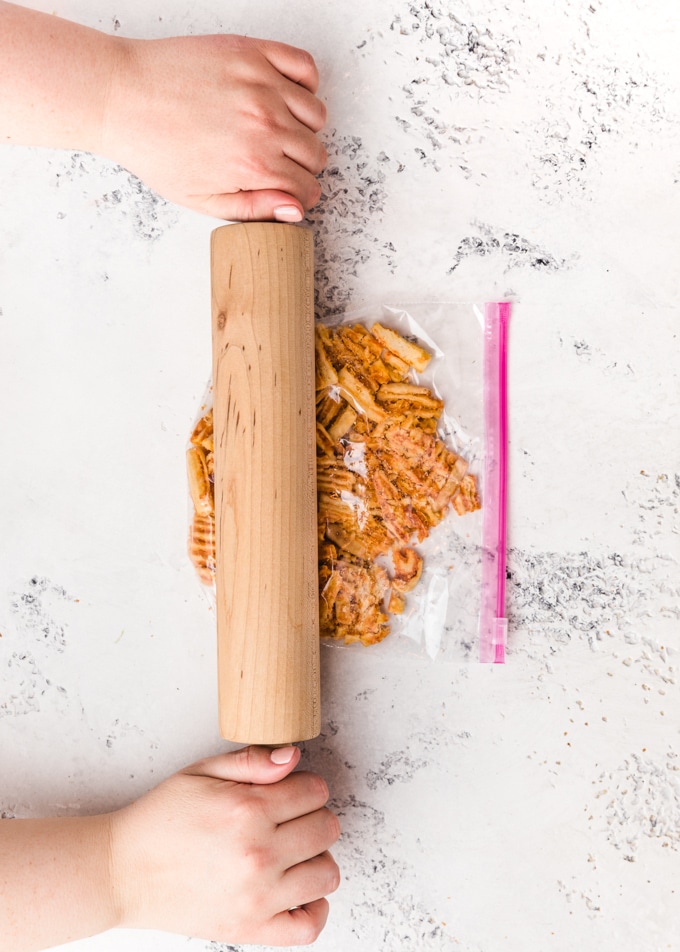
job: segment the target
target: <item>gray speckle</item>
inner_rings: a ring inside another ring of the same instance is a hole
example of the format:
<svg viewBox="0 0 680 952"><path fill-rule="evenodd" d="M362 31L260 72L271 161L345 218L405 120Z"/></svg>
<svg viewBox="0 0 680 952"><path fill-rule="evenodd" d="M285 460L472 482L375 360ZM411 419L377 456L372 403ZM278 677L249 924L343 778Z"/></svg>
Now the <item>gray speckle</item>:
<svg viewBox="0 0 680 952"><path fill-rule="evenodd" d="M352 935L362 943L361 948L400 950L418 950L422 952L452 952L460 948L457 941L434 918L429 910L418 897L418 886L413 869L401 858L397 834L388 828L383 813L350 794L344 799L331 801L330 806L341 819L343 834L334 852L341 868L350 872L345 875L344 889L352 894L348 908Z"/></svg>
<svg viewBox="0 0 680 952"><path fill-rule="evenodd" d="M23 715L39 709L39 697L44 691L47 683L44 677L37 667L35 660L29 652L13 652L5 662L5 670L2 701L0 699L0 717ZM41 687L37 688L38 682L42 682Z"/></svg>
<svg viewBox="0 0 680 952"><path fill-rule="evenodd" d="M582 363L589 364L601 370L605 376L615 375L628 377L634 374L636 370L628 363L623 363L615 359L600 348L594 346L582 338L569 337L565 338L560 335L559 342L562 347L571 348L575 356L580 359Z"/></svg>
<svg viewBox="0 0 680 952"><path fill-rule="evenodd" d="M0 717L26 715L40 710L42 698L52 690L56 690L60 695L65 693L63 688L55 687L42 671L32 653L28 651L14 651L4 661L2 692L0 700Z"/></svg>
<svg viewBox="0 0 680 952"><path fill-rule="evenodd" d="M495 24L485 22L478 9L468 10L459 3L454 13L449 3L428 0L420 4L410 2L401 4L389 25L390 32L396 36L396 49L403 65L401 70L410 80L399 88L403 98L396 106L395 123L404 134L416 140L415 154L422 164L437 172L443 170L436 154L450 155L452 143L459 158L459 166L467 179L473 174L463 148L471 139L482 140L479 130L456 122L458 99L478 102L482 90L485 101L492 102L506 93L517 70L515 59L517 40L497 28ZM380 40L380 34L371 36L371 40ZM367 49L362 55L370 55Z"/></svg>
<svg viewBox="0 0 680 952"><path fill-rule="evenodd" d="M567 903L571 905L576 901L581 901L585 906L590 919L594 919L602 910L598 899L594 899L591 895L582 890L569 889L563 881L559 880L557 882L558 892L563 895Z"/></svg>
<svg viewBox="0 0 680 952"><path fill-rule="evenodd" d="M382 760L377 770L369 770L366 777L366 782L369 789L374 790L380 786L388 786L397 782L404 783L409 782L418 771L428 766L428 760L421 757L415 757L405 750L398 750L390 753Z"/></svg>
<svg viewBox="0 0 680 952"><path fill-rule="evenodd" d="M53 599L76 601L63 587L53 584L48 578L33 576L23 592L15 592L10 603L11 611L16 617L19 630L29 635L33 643L39 642L48 649L61 653L66 648L66 627L54 619L48 609L48 603Z"/></svg>
<svg viewBox="0 0 680 952"><path fill-rule="evenodd" d="M537 271L555 272L568 266L567 260L558 257L539 245L518 234L507 231L498 232L489 226L482 223L476 223L478 234L469 235L461 239L453 256L453 263L447 273L452 274L468 257L498 256L505 259L505 273L512 269L527 267Z"/></svg>
<svg viewBox="0 0 680 952"><path fill-rule="evenodd" d="M140 179L118 166L118 176L123 180L118 187L102 195L96 202L97 207L105 212L113 210L129 221L135 237L148 241L154 241L161 237L167 228L177 221L177 209L148 187Z"/></svg>
<svg viewBox="0 0 680 952"><path fill-rule="evenodd" d="M476 87L491 92L505 91L508 85L507 76L515 70L513 65L515 40L494 30L473 15L467 16L461 7L454 13L448 4L427 0L423 4L407 3L405 12L398 12L390 24L390 29L405 38L400 44L400 50L415 48L413 58L420 70L419 82L436 82L455 88Z"/></svg>
<svg viewBox="0 0 680 952"><path fill-rule="evenodd" d="M56 187L81 188L83 197L94 204L101 216L112 215L128 224L134 237L146 241L155 241L179 221L179 214L176 206L162 198L128 170L88 153L74 152L64 154L59 153L52 161Z"/></svg>
<svg viewBox="0 0 680 952"><path fill-rule="evenodd" d="M579 39L572 42L570 56L547 56L542 78L545 90L541 116L532 128L523 131L544 145L536 153L533 182L542 199L551 203L570 193L583 193L600 174L598 153L608 139L626 134L629 139L631 153L636 148L640 138L652 134L666 116L665 103L672 101L670 92L661 88L640 63L611 62L603 59L599 50L587 41L585 45Z"/></svg>
<svg viewBox="0 0 680 952"><path fill-rule="evenodd" d="M591 808L596 829L604 828L607 841L622 854L622 858L629 862L635 861L641 837L656 842L657 846L675 851L680 850L680 759L676 751L669 747L664 755L653 757L644 753L633 752L615 770L602 772L594 783L596 804Z"/></svg>
<svg viewBox="0 0 680 952"><path fill-rule="evenodd" d="M119 718L115 718L107 735L105 741L106 748L111 749L119 743L134 737L139 743L135 745L142 749L155 752L158 748L158 742L148 739L144 730L137 725L129 722L123 721ZM149 755L149 759L153 761L153 753Z"/></svg>
<svg viewBox="0 0 680 952"><path fill-rule="evenodd" d="M60 704L66 696L65 688L55 684L42 672L48 668L52 658L63 653L67 648L67 627L53 617L52 608L55 602L76 601L63 587L55 584L45 577L34 576L26 583L25 590L11 593L10 610L15 620L16 632L9 631L0 642L0 656L3 660L3 688L0 703L0 717L8 715L24 715L40 710L42 698L49 693L56 692L56 703Z"/></svg>
<svg viewBox="0 0 680 952"><path fill-rule="evenodd" d="M633 540L635 545L644 546L650 540L661 537L668 538L680 534L680 473L662 473L654 475L641 470L637 477L629 482L623 491L624 498L629 502L633 511Z"/></svg>
<svg viewBox="0 0 680 952"><path fill-rule="evenodd" d="M471 735L466 731L461 731L454 735L445 730L433 725L426 731L413 732L405 741L403 747L386 754L376 770L369 770L366 775L366 786L371 790L388 787L396 783L410 783L418 773L425 769L432 768L441 758L443 751L455 746L465 746Z"/></svg>
<svg viewBox="0 0 680 952"><path fill-rule="evenodd" d="M527 553L512 549L508 558L508 590L510 627L527 628L549 637L554 651L574 638L585 638L593 650L618 631L631 643L636 642L635 625L647 618L662 591L666 593L666 611L680 618L680 585L668 582L668 563L662 556L642 560L614 552L604 555L594 555L588 552L574 553Z"/></svg>
<svg viewBox="0 0 680 952"><path fill-rule="evenodd" d="M391 242L379 239L374 231L382 218L386 197L385 185L387 168L398 171L400 166L383 152L376 158L367 153L360 137L340 135L332 129L325 142L329 155L328 165L320 177L322 192L321 201L307 216L314 229L316 267L315 282L317 310L322 318L339 313L350 298L363 266L376 255L386 258L392 268L396 248Z"/></svg>

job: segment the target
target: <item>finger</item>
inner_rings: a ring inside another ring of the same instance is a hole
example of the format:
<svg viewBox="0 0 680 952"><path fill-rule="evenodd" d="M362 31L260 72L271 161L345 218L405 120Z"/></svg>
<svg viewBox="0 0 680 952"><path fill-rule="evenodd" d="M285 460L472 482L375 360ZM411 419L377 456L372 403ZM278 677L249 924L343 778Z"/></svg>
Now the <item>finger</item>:
<svg viewBox="0 0 680 952"><path fill-rule="evenodd" d="M300 758L299 748L292 747L273 749L260 746L248 746L236 751L201 760L183 770L183 774L212 777L217 779L242 783L269 784L278 782L294 769ZM275 762L286 757L290 758L281 763Z"/></svg>
<svg viewBox="0 0 680 952"><path fill-rule="evenodd" d="M244 190L252 187L254 178L257 189L276 189L294 194L305 208L309 208L318 201L320 190L315 178L325 167L327 160L327 151L320 138L305 125L292 116L283 100L279 100L269 104L270 124L262 130L263 135L258 138L252 135L248 139L248 148L252 150L255 161L250 163L242 170L244 178L236 183Z"/></svg>
<svg viewBox="0 0 680 952"><path fill-rule="evenodd" d="M252 203L252 217L265 217L261 214L268 205L273 209L285 198L290 205L290 199L304 210L313 207L321 197L321 187L315 176L285 154L279 152L277 156L265 159L258 175L256 187L253 188L248 201ZM241 184L242 192L227 192L226 195L241 195L240 204L245 206L246 200L243 194L251 191L251 181L244 180ZM271 200L272 196L268 195L266 199L264 193L273 193L277 200Z"/></svg>
<svg viewBox="0 0 680 952"><path fill-rule="evenodd" d="M287 871L277 886L277 901L285 902L288 907L301 906L330 895L337 890L340 884L340 872L337 864L330 853L326 852Z"/></svg>
<svg viewBox="0 0 680 952"><path fill-rule="evenodd" d="M282 142L283 151L285 155L303 169L315 176L321 173L325 167L328 159L327 150L319 138L308 129L297 122L293 133L285 137Z"/></svg>
<svg viewBox="0 0 680 952"><path fill-rule="evenodd" d="M318 938L327 921L329 910L329 905L326 899L321 898L314 901L280 913L272 918L264 931L262 941L270 945L281 946L310 945Z"/></svg>
<svg viewBox="0 0 680 952"><path fill-rule="evenodd" d="M298 771L285 778L273 788L269 788L262 793L266 796L268 817L275 823L279 825L315 812L324 807L328 800L329 794L326 782L317 774L305 771Z"/></svg>
<svg viewBox="0 0 680 952"><path fill-rule="evenodd" d="M228 221L238 222L263 221L298 222L304 218L304 209L299 200L286 192L275 190L259 190L257 191L241 191L219 195L197 197L192 201L187 201L188 205L205 214Z"/></svg>
<svg viewBox="0 0 680 952"><path fill-rule="evenodd" d="M321 187L315 176L283 153L263 164L258 176L258 188L250 190L248 182L243 181L243 189L209 195L190 195L176 201L207 214L232 221L269 220L293 221L302 219L305 210L314 206L321 198ZM291 206L296 206L297 214L292 211Z"/></svg>
<svg viewBox="0 0 680 952"><path fill-rule="evenodd" d="M321 808L313 813L293 819L278 827L275 834L275 842L280 855L287 858L288 868L293 868L327 851L337 842L341 832L338 818L329 809Z"/></svg>
<svg viewBox="0 0 680 952"><path fill-rule="evenodd" d="M327 117L327 108L321 100L304 88L297 84L287 80L282 80L279 87L279 91L289 111L297 120L317 134L324 127Z"/></svg>
<svg viewBox="0 0 680 952"><path fill-rule="evenodd" d="M302 206L306 209L313 207L318 201L321 196L321 187L316 176L287 154L288 148L294 151L295 147L288 139L284 148L284 154L274 161L269 172L263 174L262 186L284 191L296 197Z"/></svg>
<svg viewBox="0 0 680 952"><path fill-rule="evenodd" d="M293 46L275 41L255 40L256 46L274 68L284 76L308 90L314 94L318 90L319 78L318 70L312 56L306 51Z"/></svg>

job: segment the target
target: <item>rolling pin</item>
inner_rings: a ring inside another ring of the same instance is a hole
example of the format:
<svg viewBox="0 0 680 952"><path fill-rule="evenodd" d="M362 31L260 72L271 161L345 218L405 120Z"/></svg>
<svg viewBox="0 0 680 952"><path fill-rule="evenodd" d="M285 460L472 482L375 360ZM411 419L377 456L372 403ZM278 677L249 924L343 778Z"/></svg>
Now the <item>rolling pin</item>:
<svg viewBox="0 0 680 952"><path fill-rule="evenodd" d="M223 738L243 744L281 745L316 737L320 730L320 716L313 283L313 242L311 232L302 226L268 223L227 224L214 230L211 237L214 449L214 484L216 527L216 619L217 623L219 727Z"/></svg>

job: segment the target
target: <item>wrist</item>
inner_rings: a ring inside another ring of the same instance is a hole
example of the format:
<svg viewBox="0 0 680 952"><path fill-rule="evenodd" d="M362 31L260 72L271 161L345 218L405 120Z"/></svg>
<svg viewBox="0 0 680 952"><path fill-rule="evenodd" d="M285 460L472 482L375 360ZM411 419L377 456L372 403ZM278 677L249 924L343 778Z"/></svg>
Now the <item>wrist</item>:
<svg viewBox="0 0 680 952"><path fill-rule="evenodd" d="M43 949L93 935L116 927L120 920L111 881L109 820L107 816L6 820L0 822L0 947L20 950Z"/></svg>
<svg viewBox="0 0 680 952"><path fill-rule="evenodd" d="M116 832L116 812L96 817L101 823L100 833L103 851L102 878L102 891L103 900L108 911L109 918L112 924L109 928L119 928L124 927L127 915L125 897L122 887L117 855Z"/></svg>
<svg viewBox="0 0 680 952"><path fill-rule="evenodd" d="M117 156L109 147L107 134L113 103L116 99L121 75L125 70L128 58L128 39L99 33L93 39L93 52L97 60L97 66L90 89L90 95L82 99L82 130L77 140L82 143L72 147L97 154L117 162Z"/></svg>
<svg viewBox="0 0 680 952"><path fill-rule="evenodd" d="M99 154L121 164L126 164L126 148L130 141L132 124L136 109L134 100L142 80L139 64L138 45L143 42L122 37L107 36L107 40L111 41L107 50L108 72L101 102L101 109L98 126L98 146L96 150Z"/></svg>
<svg viewBox="0 0 680 952"><path fill-rule="evenodd" d="M143 911L148 903L146 893L149 869L144 869L144 853L140 838L134 831L135 805L131 804L107 816L108 826L108 891L112 916L115 920L115 928L138 928L146 926Z"/></svg>
<svg viewBox="0 0 680 952"><path fill-rule="evenodd" d="M119 38L54 16L11 4L0 3L0 59L3 69L3 81L0 85L0 124L4 141L10 144L100 152L106 106L123 43Z"/></svg>

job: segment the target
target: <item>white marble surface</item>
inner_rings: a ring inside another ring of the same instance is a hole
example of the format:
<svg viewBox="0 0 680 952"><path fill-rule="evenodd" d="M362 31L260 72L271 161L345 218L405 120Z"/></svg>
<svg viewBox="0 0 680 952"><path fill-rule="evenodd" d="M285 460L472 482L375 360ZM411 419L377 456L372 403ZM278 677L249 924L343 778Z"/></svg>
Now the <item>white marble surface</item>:
<svg viewBox="0 0 680 952"><path fill-rule="evenodd" d="M318 952L549 952L680 949L679 571L680 425L679 417L680 11L675 0L505 0L350 0L336 4L301 1L56 0L41 7L110 31L141 37L224 30L278 38L310 48L319 63L330 118L325 136L331 156L321 206L310 216L317 238L319 306L323 314L374 303L509 297L515 302L511 347L511 486L508 662L505 667L432 662L391 651L323 650L324 734L305 746L304 762L326 775L345 830L335 852L344 874ZM159 200L124 171L89 155L4 148L0 153L0 527L0 810L8 815L91 812L122 805L192 758L225 749L216 732L213 618L185 557L186 501L183 446L209 374L208 235L215 223ZM231 947L159 934L114 932L70 946L80 952L232 952Z"/></svg>

